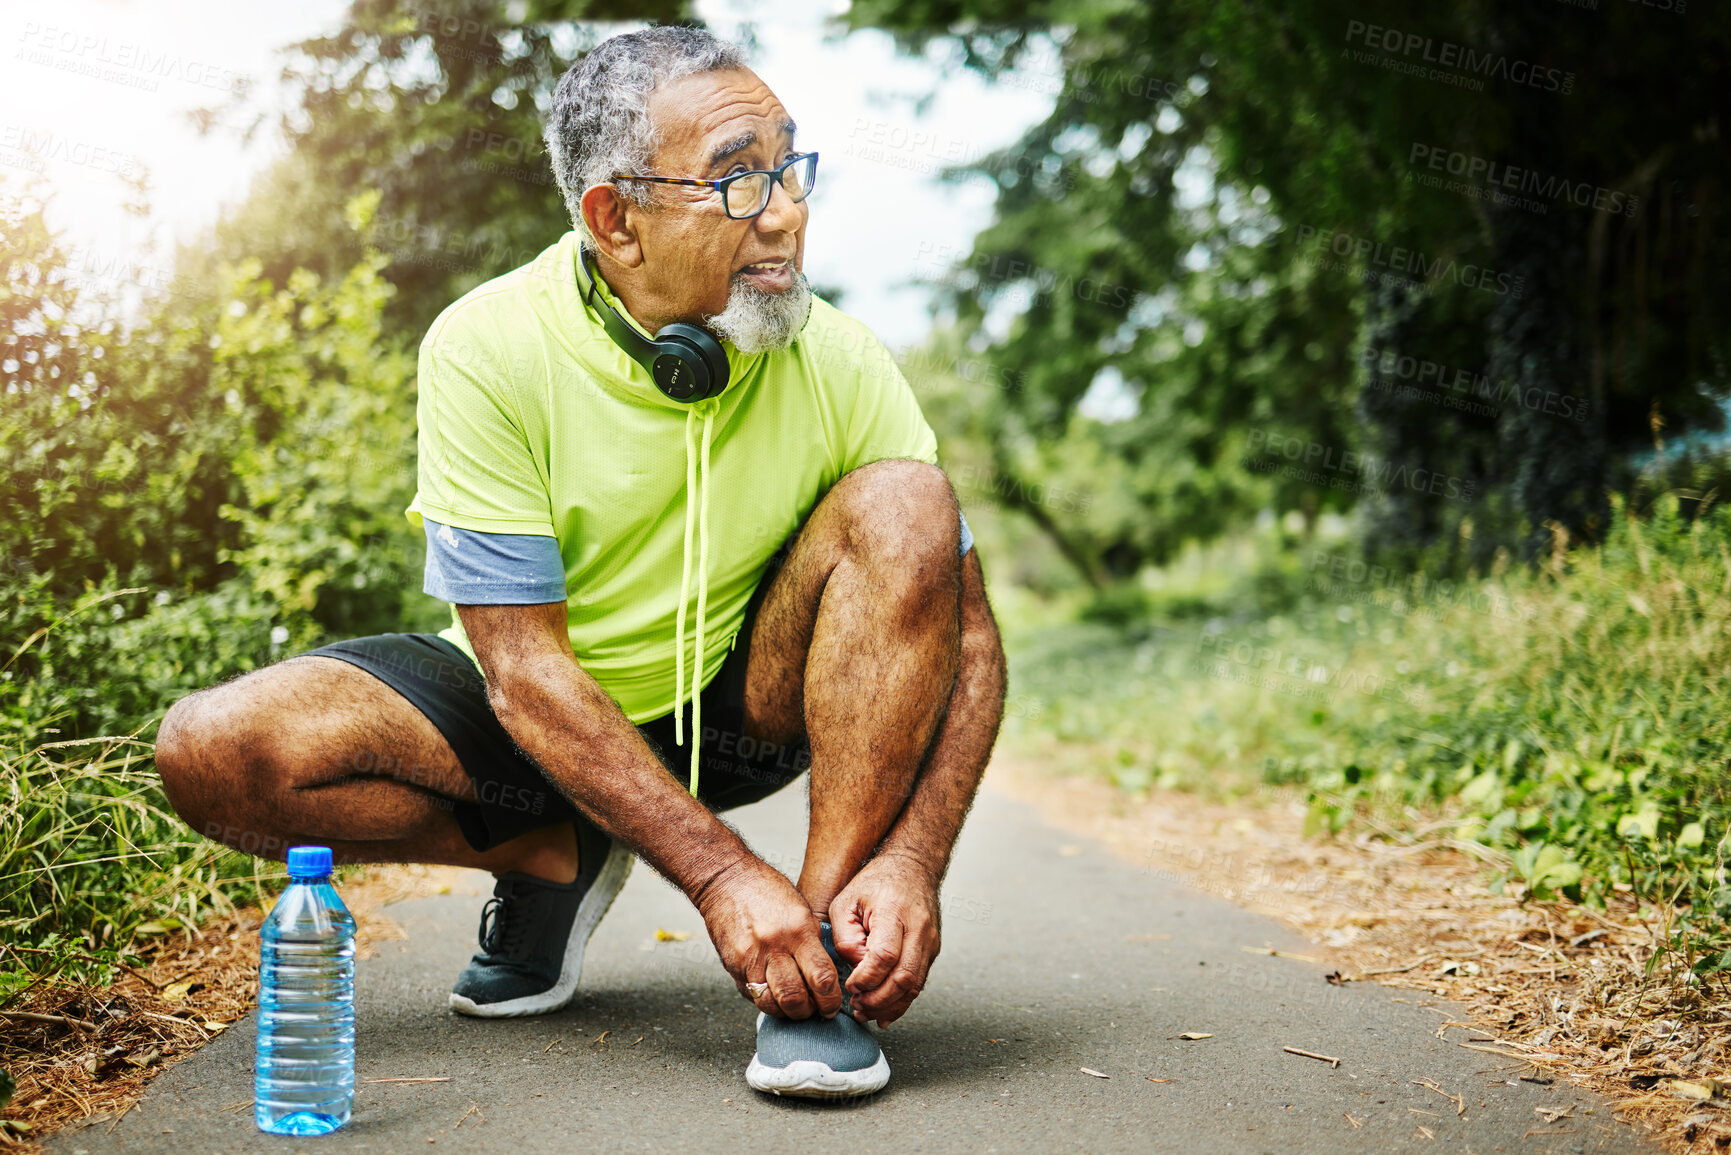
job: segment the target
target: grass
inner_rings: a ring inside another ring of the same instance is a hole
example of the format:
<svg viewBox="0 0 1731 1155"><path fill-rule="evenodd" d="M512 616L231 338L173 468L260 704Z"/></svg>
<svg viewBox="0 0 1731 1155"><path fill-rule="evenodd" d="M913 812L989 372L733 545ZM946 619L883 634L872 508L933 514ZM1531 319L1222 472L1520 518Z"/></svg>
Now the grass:
<svg viewBox="0 0 1731 1155"><path fill-rule="evenodd" d="M1522 896L1562 896L1602 905L1612 891L1632 891L1669 918L1668 941L1652 961L1685 981L1724 984L1731 969L1731 888L1724 883L1731 729L1723 672L1731 663L1731 520L1721 508L1685 519L1677 495L1664 495L1639 521L1622 509L1603 547L1558 552L1537 569L1514 566L1458 583L1361 566L1344 546L1325 542L1290 551L1247 537L1200 554L1141 583L1145 613L1040 626L1013 638L1009 739L1070 770L1108 774L1125 791L1182 788L1221 798L1292 789L1308 800L1311 830L1324 834L1354 826L1409 833L1420 825L1481 844L1507 865L1496 882Z"/></svg>
<svg viewBox="0 0 1731 1155"><path fill-rule="evenodd" d="M151 760L152 744L139 737L155 719L126 734L67 739L60 737L62 726L77 726L79 696L88 690L30 674L17 660L34 646L61 641L97 645L120 629L89 611L118 595L93 595L18 646L0 673L0 1007L21 989L55 977L69 982L109 982L117 967L136 961L134 942L197 926L207 916L261 900L261 886L281 871L197 836L170 809Z"/></svg>
<svg viewBox="0 0 1731 1155"><path fill-rule="evenodd" d="M235 854L197 836L168 809L149 758L150 745L133 737L51 742L0 756L0 921L0 942L14 946L57 938L85 951L125 949L136 938L194 926L212 911L232 911L235 900L255 901L261 876L252 857Z"/></svg>
<svg viewBox="0 0 1731 1155"><path fill-rule="evenodd" d="M0 969L0 999L53 973L75 981L107 981L118 966L135 961L135 942L198 926L207 916L261 901L261 886L280 875L281 870L198 837L168 809L150 760L150 744L129 736L49 743L0 752L0 947L7 948Z"/></svg>

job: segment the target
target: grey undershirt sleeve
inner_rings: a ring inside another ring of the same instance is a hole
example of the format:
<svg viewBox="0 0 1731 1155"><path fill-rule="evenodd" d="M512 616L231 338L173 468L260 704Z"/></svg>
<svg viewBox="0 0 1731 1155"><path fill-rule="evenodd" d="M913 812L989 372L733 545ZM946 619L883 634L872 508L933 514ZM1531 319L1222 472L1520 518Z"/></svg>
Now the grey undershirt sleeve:
<svg viewBox="0 0 1731 1155"><path fill-rule="evenodd" d="M456 528L424 518L427 546L423 590L429 595L457 605L490 605L542 604L567 600L564 565L556 539L548 536L486 533Z"/></svg>

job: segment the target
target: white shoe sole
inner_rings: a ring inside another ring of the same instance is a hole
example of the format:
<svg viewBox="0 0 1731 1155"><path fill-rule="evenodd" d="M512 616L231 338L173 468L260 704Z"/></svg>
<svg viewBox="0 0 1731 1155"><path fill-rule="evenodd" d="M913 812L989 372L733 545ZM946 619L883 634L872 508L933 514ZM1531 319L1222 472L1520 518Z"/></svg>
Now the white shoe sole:
<svg viewBox="0 0 1731 1155"><path fill-rule="evenodd" d="M826 1099L848 1098L870 1094L882 1089L890 1079L890 1070L886 1057L880 1052L877 1061L870 1067L855 1071L837 1072L824 1063L814 1060L797 1060L781 1068L767 1067L754 1054L746 1073L747 1084L753 1089L781 1096Z"/></svg>
<svg viewBox="0 0 1731 1155"><path fill-rule="evenodd" d="M797 1060L781 1068L766 1066L755 1053L746 1072L747 1085L753 1089L781 1096L827 1099L848 1098L870 1094L882 1089L890 1079L890 1068L881 1049L873 1066L854 1071L836 1072L826 1064L815 1060ZM760 1030L768 1015L760 1010L756 1021Z"/></svg>
<svg viewBox="0 0 1731 1155"><path fill-rule="evenodd" d="M576 992L588 940L623 888L635 861L635 855L622 844L614 841L608 857L594 883L581 901L569 935L559 980L552 988L538 994L491 1004L478 1004L454 991L449 997L449 1007L458 1013L479 1018L523 1017L555 1011L568 1004Z"/></svg>

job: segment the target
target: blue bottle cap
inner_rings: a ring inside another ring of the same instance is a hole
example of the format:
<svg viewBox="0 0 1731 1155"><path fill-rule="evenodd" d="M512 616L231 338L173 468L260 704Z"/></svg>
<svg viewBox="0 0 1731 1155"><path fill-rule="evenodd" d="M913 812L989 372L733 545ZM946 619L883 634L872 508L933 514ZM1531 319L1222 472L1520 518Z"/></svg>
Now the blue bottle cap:
<svg viewBox="0 0 1731 1155"><path fill-rule="evenodd" d="M333 856L330 848L321 846L297 846L289 849L287 859L288 871L291 879L316 879L328 876L332 872Z"/></svg>

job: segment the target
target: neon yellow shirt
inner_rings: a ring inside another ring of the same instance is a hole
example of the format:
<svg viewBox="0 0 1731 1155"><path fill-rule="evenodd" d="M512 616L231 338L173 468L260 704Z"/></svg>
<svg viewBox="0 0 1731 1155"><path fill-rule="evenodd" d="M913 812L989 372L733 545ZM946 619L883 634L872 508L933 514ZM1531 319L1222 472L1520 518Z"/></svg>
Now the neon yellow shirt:
<svg viewBox="0 0 1731 1155"><path fill-rule="evenodd" d="M725 342L731 377L723 394L695 406L670 400L609 337L578 291L576 232L569 232L529 263L467 293L438 316L419 349L418 492L405 513L418 528L423 514L439 523L484 533L540 535L556 538L564 566L569 638L575 656L635 724L666 715L716 674L742 625L747 604L771 556L843 474L876 460L905 457L936 464L936 439L891 355L865 325L815 297L802 333L788 349L747 356ZM451 626L440 634L475 659L453 605ZM690 587L681 624L681 584ZM692 492L707 509L687 507ZM619 304L602 280L599 292Z"/></svg>

